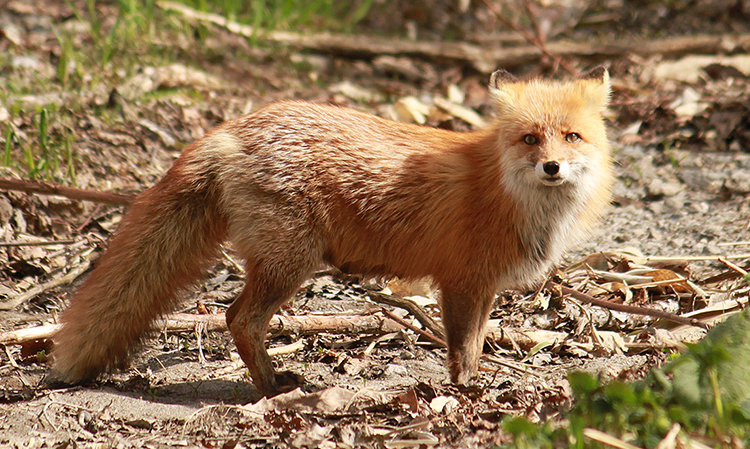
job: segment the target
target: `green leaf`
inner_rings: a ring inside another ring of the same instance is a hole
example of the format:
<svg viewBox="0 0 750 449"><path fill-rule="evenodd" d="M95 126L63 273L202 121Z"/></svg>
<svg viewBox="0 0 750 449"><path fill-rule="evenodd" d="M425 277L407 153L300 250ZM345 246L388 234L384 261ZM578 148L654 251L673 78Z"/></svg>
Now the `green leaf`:
<svg viewBox="0 0 750 449"><path fill-rule="evenodd" d="M612 382L605 387L603 391L605 396L611 401L631 405L636 404L636 396L632 384L627 384L623 382Z"/></svg>
<svg viewBox="0 0 750 449"><path fill-rule="evenodd" d="M600 384L597 378L588 373L579 371L568 373L568 379L576 396L581 396L589 394L599 388Z"/></svg>

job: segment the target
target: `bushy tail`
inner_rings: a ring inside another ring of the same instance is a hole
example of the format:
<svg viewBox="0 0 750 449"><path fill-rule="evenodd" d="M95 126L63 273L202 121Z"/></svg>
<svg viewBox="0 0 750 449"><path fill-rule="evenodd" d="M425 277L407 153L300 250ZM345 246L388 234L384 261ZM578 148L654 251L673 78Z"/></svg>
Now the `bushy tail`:
<svg viewBox="0 0 750 449"><path fill-rule="evenodd" d="M73 297L71 305L62 315L63 328L55 335L53 354L55 375L60 381L75 383L92 379L105 371L122 364L159 317L175 308L181 292L199 279L208 264L215 258L226 235L226 218L219 208L217 186L208 170L191 164L189 157L182 156L161 181L138 197L124 217L106 252L83 285Z"/></svg>

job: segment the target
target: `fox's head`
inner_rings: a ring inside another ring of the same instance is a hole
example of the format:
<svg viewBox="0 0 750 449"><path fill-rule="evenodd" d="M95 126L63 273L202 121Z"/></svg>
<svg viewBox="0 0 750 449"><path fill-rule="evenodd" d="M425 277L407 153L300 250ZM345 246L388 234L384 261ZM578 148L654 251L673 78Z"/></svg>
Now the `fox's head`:
<svg viewBox="0 0 750 449"><path fill-rule="evenodd" d="M608 71L601 66L580 78L569 82L558 82L543 80L520 81L507 72L502 70L492 74L489 88L497 110L496 132L499 139L499 146L503 148L502 163L507 175L511 177L508 182L549 187L570 183L576 185L586 181L586 175L606 165L606 161L609 157L609 146L602 114L608 104L610 95L610 85Z"/></svg>

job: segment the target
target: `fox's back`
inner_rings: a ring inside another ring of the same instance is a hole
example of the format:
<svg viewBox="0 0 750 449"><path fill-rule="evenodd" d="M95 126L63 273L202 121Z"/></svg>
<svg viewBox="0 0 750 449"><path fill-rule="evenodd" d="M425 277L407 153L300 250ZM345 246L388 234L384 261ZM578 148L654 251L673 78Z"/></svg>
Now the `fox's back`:
<svg viewBox="0 0 750 449"><path fill-rule="evenodd" d="M396 271L427 274L451 252L442 243L459 242L464 246L470 243L455 234L465 233L468 206L476 201L476 146L490 145L491 133L463 133L394 122L346 108L298 102L284 102L269 106L250 115L227 123L205 138L214 144L201 146L202 161L210 160L220 173L225 207L241 222L244 216L256 223L243 225L244 232L257 224L260 210L284 215L286 220L297 220L326 242L325 252L331 263L355 271L365 272L382 270L385 264ZM494 184L499 183L499 172L494 172Z"/></svg>

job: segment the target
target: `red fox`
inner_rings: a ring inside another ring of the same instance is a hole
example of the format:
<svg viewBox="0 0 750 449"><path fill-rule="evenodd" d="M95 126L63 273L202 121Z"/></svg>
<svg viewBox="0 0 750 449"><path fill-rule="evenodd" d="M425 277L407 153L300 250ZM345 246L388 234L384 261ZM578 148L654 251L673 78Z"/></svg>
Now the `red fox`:
<svg viewBox="0 0 750 449"><path fill-rule="evenodd" d="M141 194L126 213L106 252L62 316L63 328L54 336L54 374L65 383L87 381L123 363L158 318L179 305L180 293L196 282L219 253L221 243L229 239L246 264L246 284L225 315L237 348L260 394L270 396L289 389L290 373L276 374L264 346L269 319L314 271L327 265L352 273L413 278L431 277L440 290L439 303L448 343L448 366L451 380L463 385L477 374L487 321L497 289L533 284L540 279L571 243L582 237L608 203L613 179L610 150L602 114L609 102L610 86L607 70L601 67L572 82L519 81L504 70L492 74L489 88L497 113L493 124L478 132L464 133L390 121L343 107L290 101L272 104L250 114L224 123L187 148L161 181Z"/></svg>

